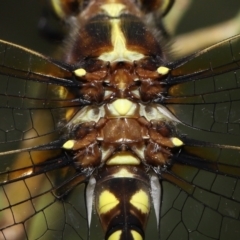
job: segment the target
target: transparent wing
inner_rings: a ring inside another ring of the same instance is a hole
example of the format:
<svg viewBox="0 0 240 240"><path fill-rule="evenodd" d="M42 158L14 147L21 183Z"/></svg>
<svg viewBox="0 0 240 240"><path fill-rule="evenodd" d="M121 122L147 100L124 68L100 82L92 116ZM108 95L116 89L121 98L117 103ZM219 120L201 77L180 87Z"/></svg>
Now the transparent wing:
<svg viewBox="0 0 240 240"><path fill-rule="evenodd" d="M62 152L61 147L64 140L64 126L82 106L80 102L76 100L76 96L71 90L76 84L70 79L72 75L69 66L63 66L46 57L29 50L0 40L0 85L0 162L0 239L88 239L88 229L84 196L84 184L79 184L85 181L86 177L80 172L76 172L70 159ZM64 197L62 187L67 192L77 185L74 191Z"/></svg>
<svg viewBox="0 0 240 240"><path fill-rule="evenodd" d="M174 113L178 119L186 125L196 129L211 132L232 134L234 135L239 134L239 120L240 114L238 108L240 97L239 91L240 57L239 53L240 47L240 37L239 35L197 53L191 56L169 65L174 68L171 75L171 79L168 81L169 87L168 95L165 102L170 111ZM191 114L183 114L187 112Z"/></svg>
<svg viewBox="0 0 240 240"><path fill-rule="evenodd" d="M240 115L240 87L239 83L240 69L240 34L184 59L170 64L173 68L172 77L168 82L170 92L165 101L167 107L181 122L176 128L185 145L182 150L172 157L173 164L171 168L162 173L163 185L162 213L160 233L163 239L202 239L206 240L215 239L225 240L229 239L234 240L240 239L240 194L239 190L240 164L240 133L239 129Z"/></svg>

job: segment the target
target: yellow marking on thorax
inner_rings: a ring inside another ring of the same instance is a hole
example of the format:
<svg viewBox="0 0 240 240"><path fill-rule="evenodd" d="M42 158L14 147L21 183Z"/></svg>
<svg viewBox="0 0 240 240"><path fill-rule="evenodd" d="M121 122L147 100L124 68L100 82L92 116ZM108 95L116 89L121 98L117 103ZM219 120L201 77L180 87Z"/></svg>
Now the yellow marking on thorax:
<svg viewBox="0 0 240 240"><path fill-rule="evenodd" d="M116 231L112 234L111 235L108 239L109 240L119 240L121 236L122 232L122 230L118 230Z"/></svg>
<svg viewBox="0 0 240 240"><path fill-rule="evenodd" d="M139 165L140 163L139 159L137 158L133 155L132 155L128 152L121 152L114 155L114 156L109 159L111 160L108 160L106 164L109 165Z"/></svg>
<svg viewBox="0 0 240 240"><path fill-rule="evenodd" d="M139 210L143 213L146 214L150 211L150 207L149 198L147 194L142 190L140 190L132 196L130 200L130 203Z"/></svg>
<svg viewBox="0 0 240 240"><path fill-rule="evenodd" d="M132 62L133 61L138 60L144 57L144 55L138 52L128 50L126 46L126 40L124 35L122 31L121 30L120 25L121 21L118 19L111 19L110 22L112 30L111 33L111 41L114 49L110 52L107 52L102 54L98 57L100 60L112 62L117 61L128 61ZM111 4L106 4L101 7L110 17L119 17L122 11L126 7L122 4L119 4L113 3Z"/></svg>
<svg viewBox="0 0 240 240"><path fill-rule="evenodd" d="M122 10L126 9L126 6L124 4L118 3L108 3L110 4L105 4L101 6L101 9L105 11L106 12L108 16L113 17L119 17L122 11Z"/></svg>
<svg viewBox="0 0 240 240"><path fill-rule="evenodd" d="M98 207L99 211L100 214L104 214L110 211L116 206L119 204L119 200L116 198L114 194L107 190L106 190L102 192L99 197Z"/></svg>
<svg viewBox="0 0 240 240"><path fill-rule="evenodd" d="M131 230L131 233L134 240L143 240L142 236L136 231L135 230Z"/></svg>
<svg viewBox="0 0 240 240"><path fill-rule="evenodd" d="M113 103L109 105L109 109L111 112L111 114L118 116L128 116L133 114L135 109L136 109L136 105L131 101L130 101L127 99L118 99L113 102Z"/></svg>
<svg viewBox="0 0 240 240"><path fill-rule="evenodd" d="M121 170L114 174L113 175L114 178L134 178L134 175L126 169L124 168L121 169Z"/></svg>

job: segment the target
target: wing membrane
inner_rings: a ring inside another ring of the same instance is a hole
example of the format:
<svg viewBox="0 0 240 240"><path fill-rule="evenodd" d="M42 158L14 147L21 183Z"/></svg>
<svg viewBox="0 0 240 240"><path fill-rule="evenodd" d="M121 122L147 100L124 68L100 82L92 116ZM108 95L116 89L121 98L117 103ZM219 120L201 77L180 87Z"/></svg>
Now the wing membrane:
<svg viewBox="0 0 240 240"><path fill-rule="evenodd" d="M230 38L212 46L182 59L178 61L167 64L172 70L171 74L172 76L169 82L173 84L180 82L205 78L235 70L239 69L240 63L240 57L238 53L240 46L240 34Z"/></svg>
<svg viewBox="0 0 240 240"><path fill-rule="evenodd" d="M62 85L67 84L72 84L72 80L67 80L72 77L72 73L65 67L58 64L52 60L38 53L17 45L1 40L0 43L0 72L5 75L10 76L18 76L18 78L30 79L31 80L45 82L55 82Z"/></svg>
<svg viewBox="0 0 240 240"><path fill-rule="evenodd" d="M87 224L84 204L75 206L70 193L68 201L55 197L63 193L59 190L64 183L70 188L84 180L85 176L80 174L80 178L76 176L76 172L69 160L61 151L61 144L52 141L60 138L62 129L67 121L79 108L79 102L66 86L76 86L70 79L72 75L69 69L40 54L7 42L0 41L0 70L1 74L0 105L0 147L1 151L0 162L0 196L1 200L0 207L1 212L0 223L2 229L0 239L34 239L44 237L51 239L66 236L72 236L76 239L84 239L87 235ZM58 220L50 221L54 214L58 215ZM32 230L37 223L39 231ZM84 201L84 193L81 193L82 201ZM75 222L72 218L73 214L77 218ZM71 110L71 115L65 115ZM80 211L79 206L83 207ZM24 215L22 209L25 209ZM61 232L63 227L65 231Z"/></svg>
<svg viewBox="0 0 240 240"><path fill-rule="evenodd" d="M233 37L184 59L170 64L174 68L171 73L171 77L168 81L169 89L168 94L164 102L169 110L186 125L190 127L208 132L239 135L240 131L239 126L240 113L239 109L240 99L240 86L239 82L240 70L239 57L240 41L240 35ZM187 112L191 114L184 114Z"/></svg>
<svg viewBox="0 0 240 240"><path fill-rule="evenodd" d="M0 66L1 78L0 101L0 112L1 116L0 123L0 142L2 151L11 151L20 147L23 149L37 146L54 140L59 137L60 131L63 127L65 122L70 119L83 103L71 90L65 86L77 86L71 79L72 75L70 70L70 66L62 66L55 61L42 55L22 47L4 41L0 41Z"/></svg>
<svg viewBox="0 0 240 240"><path fill-rule="evenodd" d="M238 239L240 232L231 230L237 229L240 224L239 218L240 214L239 173L240 175L239 163L240 157L239 150L226 147L214 146L206 146L209 144L200 144L197 146L185 146L180 153L173 157L174 165L169 169L162 173L163 183L163 192L161 224L160 232L163 239L171 239L181 233L187 239L228 239L230 235L232 239ZM170 222L170 219L175 216L174 221ZM223 232L222 228L228 229ZM227 226L232 226L229 230Z"/></svg>
<svg viewBox="0 0 240 240"><path fill-rule="evenodd" d="M240 157L239 153L240 139L239 123L240 115L240 87L239 82L240 70L239 57L240 47L240 35L239 35L169 65L174 68L168 81L169 91L164 102L166 106L181 122L177 127L177 131L185 144L182 150L173 157L173 166L162 174L163 184L162 182L163 192L160 232L162 239L176 239L180 236L184 239L240 239L240 232L235 230L240 227L240 202L239 193Z"/></svg>

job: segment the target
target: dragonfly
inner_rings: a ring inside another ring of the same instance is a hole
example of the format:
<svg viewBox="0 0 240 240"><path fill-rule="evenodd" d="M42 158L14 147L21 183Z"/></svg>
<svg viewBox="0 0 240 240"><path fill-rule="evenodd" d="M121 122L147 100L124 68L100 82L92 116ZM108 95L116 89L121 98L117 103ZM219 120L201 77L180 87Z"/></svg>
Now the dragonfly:
<svg viewBox="0 0 240 240"><path fill-rule="evenodd" d="M145 32L141 22L128 8L124 1L113 2L110 9L104 2L100 5L101 15L96 14L96 19L89 18L89 40L94 39L91 50L91 57L85 57L87 49L82 48L79 55L69 54L71 48L67 49L62 61L56 60L11 43L1 41L1 127L0 180L1 212L0 217L1 239L144 239L174 239L221 239L238 239L240 235L239 230L239 118L239 68L240 36L235 36L204 50L175 61L165 60L160 47L149 32ZM131 52L123 40L130 41L131 37L125 39L118 23L119 19L129 21L134 25L138 31L128 32L126 23L125 34L148 36L152 42L147 49L150 53L144 54L149 39L131 39L135 45L141 48ZM108 35L115 36L109 29L114 29L118 34L115 40L121 47L121 52L111 51ZM85 36L86 32L82 31L79 48L84 47ZM103 53L96 51L97 43L101 43ZM82 2L84 11L88 10L88 2ZM119 202L127 209L127 214L119 206ZM151 8L146 1L142 1L143 6ZM148 217L150 223L144 231ZM126 54L122 55L122 50L126 48ZM151 52L150 45L156 48ZM72 39L70 46L74 44Z"/></svg>

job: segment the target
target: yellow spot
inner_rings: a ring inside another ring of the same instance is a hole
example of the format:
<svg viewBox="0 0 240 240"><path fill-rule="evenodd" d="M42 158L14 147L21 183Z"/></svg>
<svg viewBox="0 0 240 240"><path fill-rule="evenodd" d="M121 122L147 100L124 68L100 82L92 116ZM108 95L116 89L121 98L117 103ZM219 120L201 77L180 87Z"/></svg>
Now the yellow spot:
<svg viewBox="0 0 240 240"><path fill-rule="evenodd" d="M108 212L113 209L113 208L119 204L119 200L116 198L114 194L107 190L106 190L102 192L99 197L98 210L99 208L99 214L104 214Z"/></svg>
<svg viewBox="0 0 240 240"><path fill-rule="evenodd" d="M164 75L169 74L167 73L171 70L169 68L162 66L160 66L157 70L158 74Z"/></svg>
<svg viewBox="0 0 240 240"><path fill-rule="evenodd" d="M109 240L120 240L120 239L122 232L121 230L118 230L112 234L108 239Z"/></svg>
<svg viewBox="0 0 240 240"><path fill-rule="evenodd" d="M117 99L117 100L112 103L112 104L114 108L119 114L119 115L123 116L127 114L133 105L133 102L132 102L127 99Z"/></svg>
<svg viewBox="0 0 240 240"><path fill-rule="evenodd" d="M173 137L175 138L171 138L171 140L174 146L179 147L183 145L184 144L179 138Z"/></svg>
<svg viewBox="0 0 240 240"><path fill-rule="evenodd" d="M110 159L106 164L109 165L139 165L140 163L139 159L137 158L133 155L132 155L128 152L121 152L116 154L111 158Z"/></svg>
<svg viewBox="0 0 240 240"><path fill-rule="evenodd" d="M130 203L139 210L143 213L145 214L149 213L150 207L149 198L147 194L142 190L140 190L132 196L130 200Z"/></svg>
<svg viewBox="0 0 240 240"><path fill-rule="evenodd" d="M66 141L62 147L63 148L69 150L73 148L75 144L75 140L68 140L67 143Z"/></svg>
<svg viewBox="0 0 240 240"><path fill-rule="evenodd" d="M113 175L114 178L134 178L134 175L127 170L128 169L122 168L121 169L121 170L114 174Z"/></svg>
<svg viewBox="0 0 240 240"><path fill-rule="evenodd" d="M134 240L143 240L142 236L136 231L132 230L131 229L131 233Z"/></svg>
<svg viewBox="0 0 240 240"><path fill-rule="evenodd" d="M78 77L82 77L86 75L86 70L82 68L81 68L74 70L74 74Z"/></svg>
<svg viewBox="0 0 240 240"><path fill-rule="evenodd" d="M126 8L125 5L118 3L110 3L108 4L104 4L102 7L101 5L101 9L105 11L106 12L108 16L113 17L119 17L123 9L124 10Z"/></svg>

